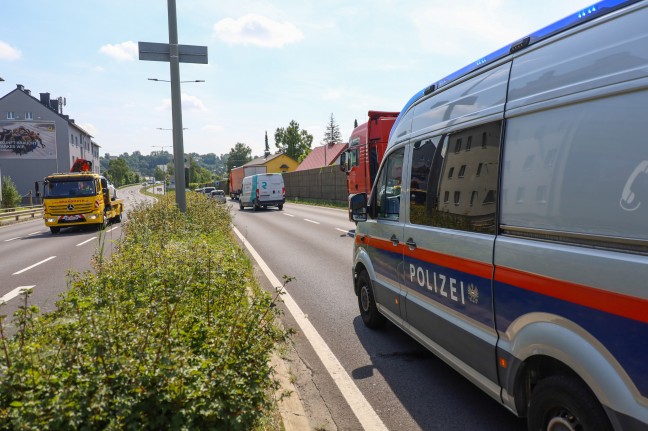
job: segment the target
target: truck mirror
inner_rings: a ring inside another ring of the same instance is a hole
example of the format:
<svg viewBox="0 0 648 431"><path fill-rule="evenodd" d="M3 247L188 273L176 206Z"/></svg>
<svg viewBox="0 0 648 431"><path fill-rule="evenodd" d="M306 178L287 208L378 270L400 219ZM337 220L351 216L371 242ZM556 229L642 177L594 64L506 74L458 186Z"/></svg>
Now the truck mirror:
<svg viewBox="0 0 648 431"><path fill-rule="evenodd" d="M341 171L346 172L346 162L347 156L346 152L342 152L340 156L340 164L339 166Z"/></svg>
<svg viewBox="0 0 648 431"><path fill-rule="evenodd" d="M363 222L367 220L367 193L359 193L357 194L353 194L349 196L349 215L350 221L357 222Z"/></svg>

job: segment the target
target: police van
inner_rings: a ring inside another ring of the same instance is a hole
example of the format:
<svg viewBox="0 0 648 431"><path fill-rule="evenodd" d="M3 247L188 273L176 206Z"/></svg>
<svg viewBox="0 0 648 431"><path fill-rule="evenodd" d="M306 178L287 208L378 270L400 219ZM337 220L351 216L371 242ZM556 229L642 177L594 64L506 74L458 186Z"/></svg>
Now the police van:
<svg viewBox="0 0 648 431"><path fill-rule="evenodd" d="M405 106L392 129L387 150L371 193L350 196L351 217L357 222L354 250L353 275L361 318L372 329L390 320L515 414L527 418L528 430L648 430L648 1L603 1L522 39L419 91Z"/></svg>
<svg viewBox="0 0 648 431"><path fill-rule="evenodd" d="M285 187L282 174L278 173L270 174L257 174L245 177L242 182L242 189L239 201L239 207L241 211L246 207L251 207L256 211L261 208L265 209L269 206L275 206L281 211L285 202Z"/></svg>

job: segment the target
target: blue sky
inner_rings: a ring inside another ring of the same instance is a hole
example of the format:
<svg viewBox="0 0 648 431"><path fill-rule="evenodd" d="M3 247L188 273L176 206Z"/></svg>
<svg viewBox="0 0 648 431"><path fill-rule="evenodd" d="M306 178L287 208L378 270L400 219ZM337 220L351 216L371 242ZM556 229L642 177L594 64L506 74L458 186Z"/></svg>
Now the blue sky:
<svg viewBox="0 0 648 431"><path fill-rule="evenodd" d="M400 0L304 0L297 2L281 0L241 0L226 2L211 0L177 0L179 44L209 46L209 65L181 64L181 80L205 80L205 83L182 83L184 140L185 152L225 154L239 141L251 147L255 156L263 153L265 131L274 152L274 131L279 127L287 127L292 119L314 136L313 147L320 145L332 113L345 141L352 131L354 119L364 123L368 110L399 111L415 92L483 56L595 2L586 0ZM45 92L67 98L64 112L94 136L103 153L114 155L139 151L146 155L163 147L172 153L172 132L156 128L171 128L170 84L151 81L147 78L169 79L169 63L138 60L137 41L168 43L167 0L50 0L2 1L3 21L0 40L0 97L22 84L36 96Z"/></svg>

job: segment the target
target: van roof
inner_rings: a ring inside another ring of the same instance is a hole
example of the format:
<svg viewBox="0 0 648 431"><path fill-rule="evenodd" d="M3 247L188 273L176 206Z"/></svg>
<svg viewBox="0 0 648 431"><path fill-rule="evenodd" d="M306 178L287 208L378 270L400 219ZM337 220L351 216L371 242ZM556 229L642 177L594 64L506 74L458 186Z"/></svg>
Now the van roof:
<svg viewBox="0 0 648 431"><path fill-rule="evenodd" d="M474 71L538 42L594 19L643 0L604 0L576 12L562 19L501 48L481 58L451 74L427 86L412 96L402 109L391 130L389 138L391 141L391 134L397 127L402 117L413 104L426 95Z"/></svg>

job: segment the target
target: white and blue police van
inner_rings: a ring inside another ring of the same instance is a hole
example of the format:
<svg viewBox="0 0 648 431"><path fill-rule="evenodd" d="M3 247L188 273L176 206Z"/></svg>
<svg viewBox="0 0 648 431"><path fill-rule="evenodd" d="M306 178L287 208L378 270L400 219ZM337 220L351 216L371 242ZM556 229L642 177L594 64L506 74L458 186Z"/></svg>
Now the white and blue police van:
<svg viewBox="0 0 648 431"><path fill-rule="evenodd" d="M285 187L282 174L278 173L271 173L269 174L257 174L245 177L242 182L242 190L239 199L239 208L242 210L247 207L252 207L255 212L261 208L265 209L269 206L275 206L281 211L285 202Z"/></svg>
<svg viewBox="0 0 648 431"><path fill-rule="evenodd" d="M419 91L405 106L391 131L388 147L371 193L350 196L351 217L357 222L353 267L354 285L363 322L372 329L390 320L512 412L527 419L528 430L648 430L648 1L603 1L528 36Z"/></svg>

